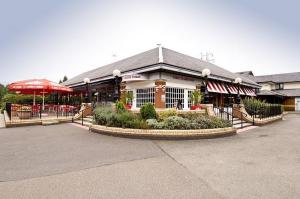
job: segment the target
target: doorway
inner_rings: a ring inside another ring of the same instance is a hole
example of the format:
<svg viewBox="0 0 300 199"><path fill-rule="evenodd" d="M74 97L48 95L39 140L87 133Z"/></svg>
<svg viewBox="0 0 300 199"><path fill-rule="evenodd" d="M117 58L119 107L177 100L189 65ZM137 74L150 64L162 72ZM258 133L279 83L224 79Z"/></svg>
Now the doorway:
<svg viewBox="0 0 300 199"><path fill-rule="evenodd" d="M296 98L295 99L295 111L300 111L300 97Z"/></svg>

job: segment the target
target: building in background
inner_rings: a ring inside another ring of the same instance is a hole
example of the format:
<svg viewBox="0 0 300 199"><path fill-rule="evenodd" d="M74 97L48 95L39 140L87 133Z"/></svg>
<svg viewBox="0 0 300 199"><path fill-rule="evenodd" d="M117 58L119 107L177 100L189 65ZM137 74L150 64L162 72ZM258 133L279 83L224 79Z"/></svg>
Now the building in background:
<svg viewBox="0 0 300 199"><path fill-rule="evenodd" d="M237 77L242 77L242 82L240 85L240 93L242 97L249 96L256 96L255 92L260 86L253 80L231 72L213 64L160 46L156 48L116 62L88 71L66 81L63 84L73 88L81 98L89 92L98 103L105 103L114 101L114 93L116 88L115 79L112 72L117 69L121 72L121 79L120 88L121 92L132 92L133 96L132 109L139 108L145 103L150 102L154 104L156 108L171 108L175 107L178 100L182 102L183 109L189 110L191 104L190 95L196 89L200 89L206 82L202 74L202 69L208 69L212 72L208 77L208 83L207 87L209 94L209 102L217 106L224 106L235 101L238 91L238 86L234 82ZM85 79L89 78L88 84L89 90L87 88Z"/></svg>
<svg viewBox="0 0 300 199"><path fill-rule="evenodd" d="M247 78L251 79L261 85L259 92L257 92L257 97L265 100L271 103L282 103L286 111L300 111L300 72L290 73L276 74L272 75L254 76L252 71L247 71L238 73Z"/></svg>

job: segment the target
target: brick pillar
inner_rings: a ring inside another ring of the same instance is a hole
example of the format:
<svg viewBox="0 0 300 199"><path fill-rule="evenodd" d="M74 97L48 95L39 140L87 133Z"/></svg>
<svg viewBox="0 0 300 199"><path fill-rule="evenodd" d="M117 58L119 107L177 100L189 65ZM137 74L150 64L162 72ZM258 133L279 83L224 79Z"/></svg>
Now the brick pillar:
<svg viewBox="0 0 300 199"><path fill-rule="evenodd" d="M155 83L155 108L164 108L166 107L165 102L166 95L165 97L166 81L164 80L156 80Z"/></svg>
<svg viewBox="0 0 300 199"><path fill-rule="evenodd" d="M124 103L125 105L126 103L126 94L125 96L126 92L125 94L126 90L126 83L125 82L121 82L120 87L120 101Z"/></svg>

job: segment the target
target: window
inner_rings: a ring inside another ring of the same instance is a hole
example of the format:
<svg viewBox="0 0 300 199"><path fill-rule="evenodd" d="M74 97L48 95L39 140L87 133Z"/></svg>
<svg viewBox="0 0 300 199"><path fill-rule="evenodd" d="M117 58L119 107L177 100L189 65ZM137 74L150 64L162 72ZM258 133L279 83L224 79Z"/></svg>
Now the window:
<svg viewBox="0 0 300 199"><path fill-rule="evenodd" d="M155 88L148 88L144 89L136 89L136 107L139 108L146 103L152 103L154 104Z"/></svg>
<svg viewBox="0 0 300 199"><path fill-rule="evenodd" d="M192 104L191 97L193 91L192 90L188 90L188 108L190 108Z"/></svg>
<svg viewBox="0 0 300 199"><path fill-rule="evenodd" d="M277 90L281 90L284 89L284 84L283 83L279 83L275 85L275 89Z"/></svg>
<svg viewBox="0 0 300 199"><path fill-rule="evenodd" d="M184 103L184 89L180 88L173 88L167 87L166 90L166 108L172 108L176 107L177 103L180 98L183 107Z"/></svg>

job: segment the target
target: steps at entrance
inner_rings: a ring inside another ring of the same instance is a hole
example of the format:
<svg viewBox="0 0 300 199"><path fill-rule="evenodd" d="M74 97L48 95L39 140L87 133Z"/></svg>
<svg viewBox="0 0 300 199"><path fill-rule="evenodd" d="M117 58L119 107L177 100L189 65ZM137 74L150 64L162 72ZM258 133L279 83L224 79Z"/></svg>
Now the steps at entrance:
<svg viewBox="0 0 300 199"><path fill-rule="evenodd" d="M242 121L238 118L233 118L233 127L238 129L248 127L248 126L252 126L252 123L247 122L243 121Z"/></svg>
<svg viewBox="0 0 300 199"><path fill-rule="evenodd" d="M233 117L232 113L232 109L228 108L225 108L223 113L222 111L221 113L221 109L215 108L214 111L216 115L216 117L223 119L223 120L227 120L233 123L232 126L237 129L239 129L247 127L252 126L252 123L247 122L245 121L241 121L239 118Z"/></svg>

